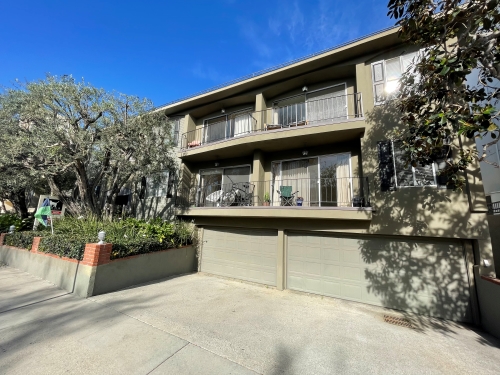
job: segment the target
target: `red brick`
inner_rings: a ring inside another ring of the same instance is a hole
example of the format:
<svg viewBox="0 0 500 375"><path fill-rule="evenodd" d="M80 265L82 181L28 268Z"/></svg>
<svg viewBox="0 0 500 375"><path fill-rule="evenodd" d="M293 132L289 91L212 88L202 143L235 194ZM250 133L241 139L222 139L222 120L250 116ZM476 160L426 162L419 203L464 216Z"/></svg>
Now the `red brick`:
<svg viewBox="0 0 500 375"><path fill-rule="evenodd" d="M105 264L110 262L110 256L112 248L112 244L106 244L102 245L98 244L86 244L84 255L82 262L82 264L92 266L96 266L101 264Z"/></svg>

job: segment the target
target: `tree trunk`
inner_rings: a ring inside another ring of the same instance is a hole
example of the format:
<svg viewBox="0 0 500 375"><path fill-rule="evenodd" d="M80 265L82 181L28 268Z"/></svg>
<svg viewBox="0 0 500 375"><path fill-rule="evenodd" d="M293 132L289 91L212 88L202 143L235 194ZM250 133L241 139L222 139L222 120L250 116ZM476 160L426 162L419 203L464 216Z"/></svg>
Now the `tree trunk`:
<svg viewBox="0 0 500 375"><path fill-rule="evenodd" d="M26 203L26 193L24 188L14 191L13 190L10 194L9 199L13 206L17 214L23 219L28 217L28 209Z"/></svg>
<svg viewBox="0 0 500 375"><path fill-rule="evenodd" d="M19 205L20 215L23 220L29 216L28 212L28 208L26 202L26 190L24 189L20 189L17 194L19 201Z"/></svg>

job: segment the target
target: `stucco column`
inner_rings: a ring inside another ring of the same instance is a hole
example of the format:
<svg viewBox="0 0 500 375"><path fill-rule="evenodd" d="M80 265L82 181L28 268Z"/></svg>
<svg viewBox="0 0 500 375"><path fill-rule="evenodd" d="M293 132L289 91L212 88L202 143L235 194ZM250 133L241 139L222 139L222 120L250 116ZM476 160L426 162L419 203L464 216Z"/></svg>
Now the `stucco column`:
<svg viewBox="0 0 500 375"><path fill-rule="evenodd" d="M283 290L285 286L285 256L286 238L284 229L278 229L277 254L276 252L277 260L277 264L276 271L277 269L276 280L276 286L277 290Z"/></svg>
<svg viewBox="0 0 500 375"><path fill-rule="evenodd" d="M252 173L250 182L254 184L254 197L253 204L259 206L263 205L264 200L265 186L266 185L264 181L265 176L264 165L264 158L263 154L261 150L254 150L253 161Z"/></svg>
<svg viewBox="0 0 500 375"><path fill-rule="evenodd" d="M186 114L183 123L183 129L181 133L181 148L186 149L184 148L188 148L188 144L196 140L201 141L201 138L197 139L198 134L195 134L196 126L195 120L194 119L190 114Z"/></svg>
<svg viewBox="0 0 500 375"><path fill-rule="evenodd" d="M255 112L256 110L254 117L256 120L256 130L264 130L264 124L266 120L266 101L262 93L260 93L256 95L255 107Z"/></svg>

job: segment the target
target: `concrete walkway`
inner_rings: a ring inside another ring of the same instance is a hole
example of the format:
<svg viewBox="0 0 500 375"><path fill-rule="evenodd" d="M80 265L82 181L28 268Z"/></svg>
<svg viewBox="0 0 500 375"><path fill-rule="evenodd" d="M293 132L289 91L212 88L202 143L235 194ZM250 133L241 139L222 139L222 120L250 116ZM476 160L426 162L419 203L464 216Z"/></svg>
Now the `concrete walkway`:
<svg viewBox="0 0 500 375"><path fill-rule="evenodd" d="M56 374L60 373L95 374L331 374L469 374L497 374L500 367L500 342L490 336L455 323L409 316L416 328L412 329L388 324L383 321L383 314L400 315L395 312L365 305L271 289L199 274L189 275L83 300L67 294L45 282L13 269L2 266L0 270L0 374Z"/></svg>

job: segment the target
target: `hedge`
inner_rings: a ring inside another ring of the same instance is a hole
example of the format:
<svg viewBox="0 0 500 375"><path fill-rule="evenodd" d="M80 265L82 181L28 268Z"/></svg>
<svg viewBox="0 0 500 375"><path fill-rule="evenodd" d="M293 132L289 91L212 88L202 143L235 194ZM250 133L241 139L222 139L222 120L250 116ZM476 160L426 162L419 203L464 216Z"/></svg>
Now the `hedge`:
<svg viewBox="0 0 500 375"><path fill-rule="evenodd" d="M98 230L106 230L106 242L113 244L111 259L116 259L141 254L160 251L179 246L191 244L193 232L191 224L180 222L164 222L158 219L147 222L131 219L114 222L108 222L92 219L82 220L70 218L54 221L54 228L55 234L51 235L49 231L37 232L17 232L6 236L6 244L13 246L31 249L33 237L38 236L42 237L38 250L45 253L49 253L82 261L86 243L96 243Z"/></svg>
<svg viewBox="0 0 500 375"><path fill-rule="evenodd" d="M47 232L26 231L27 232L15 232L12 234L6 234L4 241L5 245L31 250L33 238L45 235Z"/></svg>
<svg viewBox="0 0 500 375"><path fill-rule="evenodd" d="M39 252L49 253L57 255L61 257L65 257L80 260L82 261L86 243L95 242L91 239L87 238L71 238L63 234L60 234L50 235L42 238L39 245Z"/></svg>

